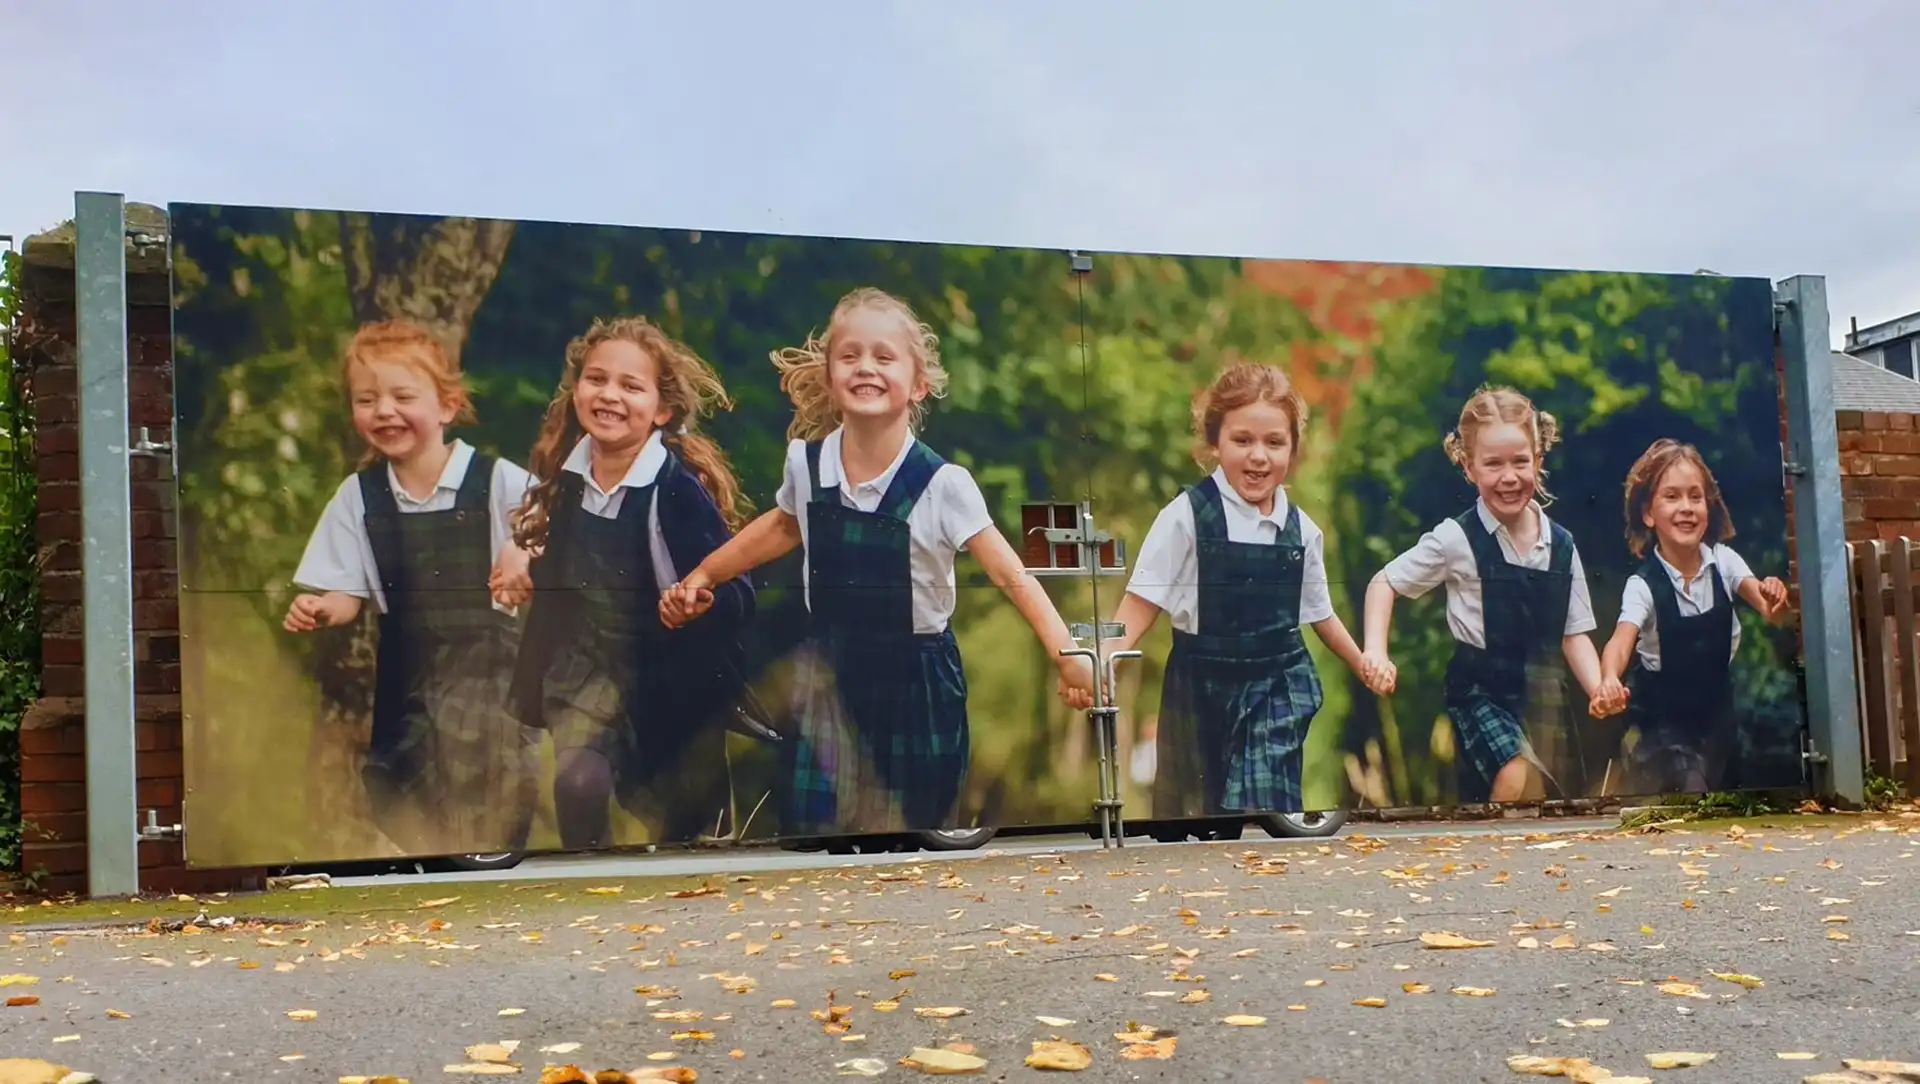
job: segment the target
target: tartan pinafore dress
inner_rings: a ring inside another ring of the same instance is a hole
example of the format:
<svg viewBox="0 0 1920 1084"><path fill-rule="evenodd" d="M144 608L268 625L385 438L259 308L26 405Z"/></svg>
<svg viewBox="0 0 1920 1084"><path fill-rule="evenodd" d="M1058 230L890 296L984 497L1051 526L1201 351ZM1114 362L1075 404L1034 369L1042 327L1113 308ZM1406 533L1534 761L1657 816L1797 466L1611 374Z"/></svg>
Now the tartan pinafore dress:
<svg viewBox="0 0 1920 1084"><path fill-rule="evenodd" d="M1551 524L1551 553L1547 570L1532 569L1507 561L1495 536L1483 525L1476 506L1455 517L1471 547L1482 588L1485 648L1457 641L1445 675L1445 707L1454 729L1459 782L1459 800L1468 804L1488 801L1495 774L1516 755L1532 762L1563 795L1568 794L1568 762L1573 756L1565 717L1567 705L1562 645L1573 585L1571 569L1575 547L1570 533L1556 523Z"/></svg>
<svg viewBox="0 0 1920 1084"><path fill-rule="evenodd" d="M657 494L684 467L671 454L651 484L628 488L613 519L587 513L581 507L585 479L575 472L562 472L550 519L548 550L535 565L536 602L514 686L522 716L549 730L557 754L582 747L602 754L612 769L615 801L660 832L654 842L689 842L725 808L727 780L723 734L711 729L687 689L703 672L684 648L706 642L698 636L668 630L657 616L661 592L652 564L651 534Z"/></svg>
<svg viewBox="0 0 1920 1084"><path fill-rule="evenodd" d="M958 645L950 628L932 634L915 634L908 516L946 462L916 439L873 513L844 506L839 489L819 484L820 441L807 443L805 453L811 489L808 516L809 637L798 658L796 734L787 747L789 773L783 812L786 833L800 835L933 829L949 825L970 759L966 684Z"/></svg>
<svg viewBox="0 0 1920 1084"><path fill-rule="evenodd" d="M364 524L387 607L379 622L372 732L362 773L375 820L407 850L479 853L522 849L531 825L538 768L538 736L513 716L507 697L519 637L514 619L493 608L488 580L492 564L490 498L494 459L474 454L450 510L401 514L384 462L357 474L366 511Z"/></svg>
<svg viewBox="0 0 1920 1084"><path fill-rule="evenodd" d="M1735 749L1731 671L1733 604L1717 562L1709 561L1715 606L1699 614L1681 615L1672 579L1657 557L1650 554L1639 573L1652 595L1661 663L1659 671L1646 669L1637 651L1627 676L1630 716L1640 734L1629 760L1629 787L1635 795L1702 793L1718 789Z"/></svg>
<svg viewBox="0 0 1920 1084"><path fill-rule="evenodd" d="M1298 625L1306 556L1297 506L1290 507L1283 527L1272 544L1229 541L1222 498L1212 477L1187 490L1195 524L1199 633L1175 632L1162 690L1158 738L1160 768L1153 786L1154 817L1188 817L1252 811L1301 812L1301 754L1310 724L1323 702L1323 690Z"/></svg>

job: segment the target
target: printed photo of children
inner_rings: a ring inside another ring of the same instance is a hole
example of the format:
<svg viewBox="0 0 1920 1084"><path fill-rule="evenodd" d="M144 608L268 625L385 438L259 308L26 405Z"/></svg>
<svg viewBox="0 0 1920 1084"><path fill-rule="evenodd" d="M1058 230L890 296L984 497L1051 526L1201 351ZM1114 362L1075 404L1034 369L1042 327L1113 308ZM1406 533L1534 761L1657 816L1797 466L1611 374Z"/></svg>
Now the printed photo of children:
<svg viewBox="0 0 1920 1084"><path fill-rule="evenodd" d="M188 857L193 865L247 866L762 841L835 848L976 846L1001 828L1088 825L1100 787L1094 697L1114 709L1123 815L1136 832L1220 837L1253 822L1284 835L1326 810L1541 801L1796 784L1805 716L1785 585L1749 571L1788 567L1769 282L1722 277L1093 252L181 203L170 207ZM1054 530L1083 511L1110 541L1111 568L1061 564ZM1140 654L1097 672L1080 655L1098 649Z"/></svg>

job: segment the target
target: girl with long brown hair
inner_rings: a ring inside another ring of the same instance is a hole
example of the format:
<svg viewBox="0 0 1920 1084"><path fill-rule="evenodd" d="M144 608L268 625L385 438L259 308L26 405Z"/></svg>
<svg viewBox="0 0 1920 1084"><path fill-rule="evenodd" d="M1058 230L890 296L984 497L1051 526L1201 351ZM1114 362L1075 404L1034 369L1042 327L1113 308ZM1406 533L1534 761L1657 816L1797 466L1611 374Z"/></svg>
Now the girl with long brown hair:
<svg viewBox="0 0 1920 1084"><path fill-rule="evenodd" d="M731 405L720 379L699 356L643 317L599 320L567 345L564 371L532 453L531 470L540 479L515 517L515 539L534 557L527 575L497 575L493 588L504 602L533 602L512 686L512 700L522 720L550 731L556 754L554 800L563 848L580 849L611 844L610 797L645 823L651 842L685 842L723 823L729 802L724 723L742 688L739 632L754 613L754 592L745 576L730 577L713 589L717 620L698 629L670 632L656 616L661 591L723 544L740 521L744 500L723 451L697 429L705 414Z"/></svg>
<svg viewBox="0 0 1920 1084"><path fill-rule="evenodd" d="M1624 486L1627 543L1642 566L1626 580L1617 627L1601 655L1604 680L1617 684L1624 674L1630 695L1629 714L1636 736L1628 757L1627 792L1638 796L1722 790L1739 745L1733 706L1731 662L1740 645L1740 622L1732 600L1743 598L1771 623L1783 613L1788 590L1778 577L1759 578L1726 542L1735 534L1731 517L1714 475L1694 445L1663 438L1652 443L1630 469Z"/></svg>

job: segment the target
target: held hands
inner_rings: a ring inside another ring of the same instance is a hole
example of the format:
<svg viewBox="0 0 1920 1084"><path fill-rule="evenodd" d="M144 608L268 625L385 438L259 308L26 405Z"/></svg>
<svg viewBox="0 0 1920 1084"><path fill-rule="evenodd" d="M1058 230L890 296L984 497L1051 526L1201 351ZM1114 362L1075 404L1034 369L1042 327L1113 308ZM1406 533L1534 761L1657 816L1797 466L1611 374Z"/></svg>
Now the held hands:
<svg viewBox="0 0 1920 1084"><path fill-rule="evenodd" d="M1057 693L1074 710L1087 710L1094 706L1093 683L1093 673L1090 663L1084 657L1071 656L1058 658L1056 664L1060 672Z"/></svg>
<svg viewBox="0 0 1920 1084"><path fill-rule="evenodd" d="M659 609L660 621L670 629L680 628L710 610L714 602L711 580L702 571L696 569L681 581L668 587L662 594Z"/></svg>
<svg viewBox="0 0 1920 1084"><path fill-rule="evenodd" d="M531 600L533 589L530 573L531 556L517 546L509 545L503 547L490 573L488 584L495 602L504 607L520 607Z"/></svg>
<svg viewBox="0 0 1920 1084"><path fill-rule="evenodd" d="M1589 712L1593 718L1599 719L1618 714L1626 709L1629 699L1629 692L1617 677L1604 677L1591 696Z"/></svg>
<svg viewBox="0 0 1920 1084"><path fill-rule="evenodd" d="M295 597L283 622L283 626L288 632L303 633L350 623L359 613L359 599L335 591L324 595L302 594Z"/></svg>
<svg viewBox="0 0 1920 1084"><path fill-rule="evenodd" d="M1366 687L1378 696L1386 696L1394 693L1397 683L1397 668L1384 652L1368 651L1362 654L1359 676Z"/></svg>

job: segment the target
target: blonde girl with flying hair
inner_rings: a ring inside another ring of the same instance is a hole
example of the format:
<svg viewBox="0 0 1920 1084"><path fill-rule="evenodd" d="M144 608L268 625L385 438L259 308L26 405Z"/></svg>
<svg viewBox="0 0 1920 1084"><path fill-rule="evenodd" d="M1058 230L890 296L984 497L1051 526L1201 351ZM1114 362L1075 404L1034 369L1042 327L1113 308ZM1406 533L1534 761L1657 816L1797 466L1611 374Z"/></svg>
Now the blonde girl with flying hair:
<svg viewBox="0 0 1920 1084"><path fill-rule="evenodd" d="M519 638L511 606L497 604L487 588L491 574L523 574L528 558L512 538L511 511L523 498L531 481L526 470L445 436L446 428L475 420L461 375L440 342L415 324L385 320L360 327L343 352L342 375L354 428L366 447L358 471L340 484L316 526L292 581L305 590L292 601L284 626L296 634L351 624L370 598L380 614L371 735L362 774L375 824L409 855L518 851L525 847L535 805L539 734L522 726L506 705L507 684Z"/></svg>
<svg viewBox="0 0 1920 1084"><path fill-rule="evenodd" d="M515 540L535 556L526 575L496 577L495 591L505 602L532 602L524 644L513 674L512 699L521 720L549 731L556 754L554 802L563 848L605 847L612 842L610 797L643 822L651 842L686 842L721 824L729 802L724 726L743 687L739 634L754 612L754 592L745 576L726 576L713 589L715 620L697 630L669 631L657 618L660 593L722 545L740 522L743 497L723 451L697 428L707 413L732 406L719 377L696 353L642 317L599 319L566 347L564 368L530 459L538 482L515 517Z"/></svg>
<svg viewBox="0 0 1920 1084"><path fill-rule="evenodd" d="M937 338L902 300L865 286L842 297L822 334L771 355L796 412L778 504L688 574L661 602L662 619L683 626L713 606L713 584L728 581L800 547L804 552L810 634L800 665L796 740L790 742L783 831L798 836L939 829L954 816L971 757L965 675L950 621L956 599L954 564L959 550L971 552L1020 611L1060 670L1062 697L1082 707L1090 702L1091 674L1080 661L1055 654L1074 643L1049 599L993 522L980 489L968 471L943 459L914 435L928 402L945 388Z"/></svg>
<svg viewBox="0 0 1920 1084"><path fill-rule="evenodd" d="M1603 691L1598 654L1588 634L1596 627L1586 576L1571 534L1548 518L1538 497L1547 497L1542 459L1558 440L1557 421L1511 387L1483 386L1470 397L1443 443L1447 454L1478 492L1473 506L1436 526L1372 578L1366 596L1364 623L1367 665L1375 692L1390 693L1398 679L1386 647L1395 597L1417 598L1440 586L1446 587L1448 627L1456 644L1446 674L1445 703L1455 736L1461 802L1509 802L1544 797L1547 783L1560 788L1549 767L1563 759L1556 750L1536 750L1538 740L1560 741L1565 727L1564 683L1558 659L1564 657L1599 716L1625 708L1617 687Z"/></svg>

